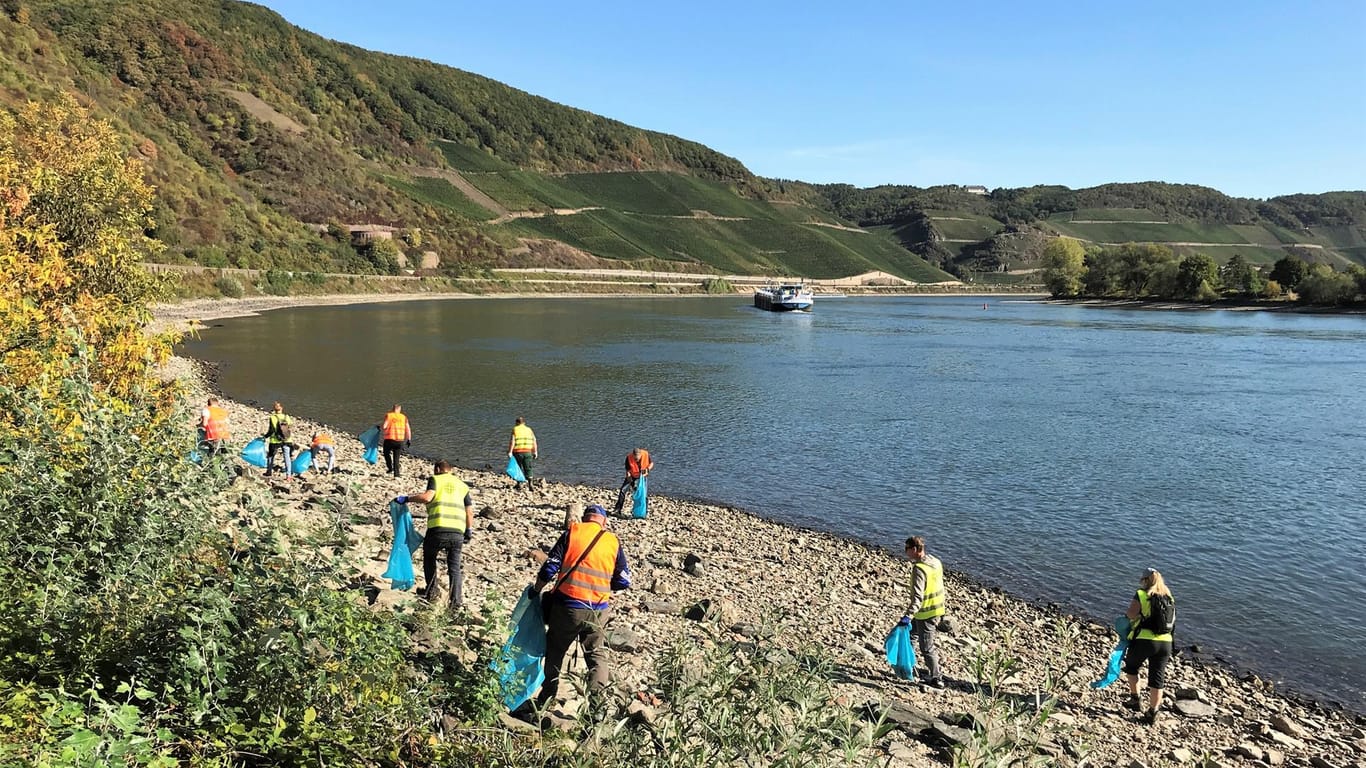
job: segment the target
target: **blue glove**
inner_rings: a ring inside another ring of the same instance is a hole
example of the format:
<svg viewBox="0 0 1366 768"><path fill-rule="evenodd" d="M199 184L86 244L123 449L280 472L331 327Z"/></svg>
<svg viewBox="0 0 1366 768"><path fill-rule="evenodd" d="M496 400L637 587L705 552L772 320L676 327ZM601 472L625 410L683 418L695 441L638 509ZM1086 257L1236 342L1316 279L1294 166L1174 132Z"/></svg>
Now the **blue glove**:
<svg viewBox="0 0 1366 768"><path fill-rule="evenodd" d="M909 626L911 623L911 616L902 616L898 622L897 626Z"/></svg>
<svg viewBox="0 0 1366 768"><path fill-rule="evenodd" d="M394 501L399 504L406 504L408 500L408 496L404 495L399 495L395 497Z"/></svg>

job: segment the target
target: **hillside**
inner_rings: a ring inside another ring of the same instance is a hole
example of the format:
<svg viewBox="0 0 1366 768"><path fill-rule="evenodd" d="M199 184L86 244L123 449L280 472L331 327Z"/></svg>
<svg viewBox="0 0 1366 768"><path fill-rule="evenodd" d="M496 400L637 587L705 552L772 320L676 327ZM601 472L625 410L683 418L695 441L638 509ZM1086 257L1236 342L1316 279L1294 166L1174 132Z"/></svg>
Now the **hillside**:
<svg viewBox="0 0 1366 768"><path fill-rule="evenodd" d="M864 226L889 232L903 245L952 272L1007 282L1017 273L1033 270L1048 238L1063 235L1097 245L1114 245L1133 242L1165 244L1178 254L1203 252L1221 263L1238 254L1251 264L1268 265L1287 255L1340 268L1353 264L1366 264L1366 191L1291 195L1262 200L1231 197L1206 187L1151 182L1130 184L1110 184L1077 190L1056 186L993 190L989 195L973 194L958 186L931 187L891 186L857 189L847 185L810 186L807 192L822 197L826 210Z"/></svg>
<svg viewBox="0 0 1366 768"><path fill-rule="evenodd" d="M547 100L465 71L334 42L292 26L270 9L233 0L64 1L4 0L0 20L0 101L12 108L30 99L50 101L70 93L126 136L130 149L147 163L158 197L151 233L168 246L164 258L190 264L303 270L393 273L401 263L451 274L495 266L575 265L835 277L880 270L923 282L950 279L892 238L859 230L826 211L795 202L768 180L756 178L739 161L682 138L640 129Z"/></svg>

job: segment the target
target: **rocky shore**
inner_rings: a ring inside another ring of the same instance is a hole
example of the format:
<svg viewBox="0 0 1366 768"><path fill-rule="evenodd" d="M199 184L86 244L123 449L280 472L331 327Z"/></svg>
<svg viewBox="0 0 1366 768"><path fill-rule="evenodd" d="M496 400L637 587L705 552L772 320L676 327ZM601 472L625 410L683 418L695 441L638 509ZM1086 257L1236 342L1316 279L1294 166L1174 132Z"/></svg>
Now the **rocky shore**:
<svg viewBox="0 0 1366 768"><path fill-rule="evenodd" d="M1282 696L1260 680L1201 661L1186 647L1169 668L1168 699L1159 723L1147 727L1121 705L1122 681L1097 692L1088 683L1099 677L1115 640L1109 628L1034 606L950 572L948 579L950 632L941 634L940 651L948 688L934 691L896 678L883 658L883 639L909 600L909 564L896 553L766 521L732 508L669 499L667 471L654 478L648 519L613 518L608 525L619 535L632 565L634 588L615 597L609 642L613 651L614 683L625 697L648 698L655 657L681 638L703 645L715 629L747 638L774 630L774 644L816 643L835 660L837 702L899 724L876 745L886 765L937 766L947 763L947 748L968 738L969 714L981 707L972 663L981 654L1005 654L1021 662L999 687L1026 700L1052 689L1058 698L1042 747L1047 763L1132 766L1205 765L1366 766L1366 718ZM324 524L322 509L350 509L346 552L374 610L431 611L412 591L394 591L383 577L392 536L386 506L393 495L421 492L430 471L430 459L405 457L401 479L363 462L357 439L294 415L296 440L305 444L315 428L329 429L338 439L337 473L323 476L310 472L289 482L246 466L238 482L269 487L283 515L307 526ZM502 617L530 581L561 528L567 511L595 502L610 507L616 490L551 482L535 492L517 492L507 477L487 467L457 470L473 490L477 512L473 540L464 550L464 600L473 617ZM264 431L265 411L228 401L235 450ZM196 363L176 358L169 372L190 381L201 403L204 385ZM571 692L558 711L571 714L577 704ZM934 531L922 532L934 552Z"/></svg>

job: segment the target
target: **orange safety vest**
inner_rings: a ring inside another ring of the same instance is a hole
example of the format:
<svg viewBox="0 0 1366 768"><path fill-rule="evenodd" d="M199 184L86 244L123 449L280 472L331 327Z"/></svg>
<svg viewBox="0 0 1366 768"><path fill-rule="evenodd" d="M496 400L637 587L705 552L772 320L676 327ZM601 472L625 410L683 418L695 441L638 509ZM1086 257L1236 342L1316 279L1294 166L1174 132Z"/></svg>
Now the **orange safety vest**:
<svg viewBox="0 0 1366 768"><path fill-rule="evenodd" d="M638 478L652 469L652 463L648 451L642 449L640 458L637 462L634 451L627 455L626 462L627 473L632 478Z"/></svg>
<svg viewBox="0 0 1366 768"><path fill-rule="evenodd" d="M228 429L228 412L220 406L209 406L208 411L208 417L204 425L204 439L210 441L225 440L230 437Z"/></svg>
<svg viewBox="0 0 1366 768"><path fill-rule="evenodd" d="M573 572L558 583L555 590L569 598L595 604L609 602L611 595L611 581L620 544L616 535L605 531L585 557L581 556L602 529L598 523L570 523L568 543L563 561L561 574L567 573L571 567Z"/></svg>
<svg viewBox="0 0 1366 768"><path fill-rule="evenodd" d="M314 439L312 443L313 446L320 446L324 445L331 446L334 444L333 438L327 433L319 433Z"/></svg>
<svg viewBox="0 0 1366 768"><path fill-rule="evenodd" d="M407 439L411 439L406 415L398 412L389 412L386 416L382 429L383 439L401 441Z"/></svg>

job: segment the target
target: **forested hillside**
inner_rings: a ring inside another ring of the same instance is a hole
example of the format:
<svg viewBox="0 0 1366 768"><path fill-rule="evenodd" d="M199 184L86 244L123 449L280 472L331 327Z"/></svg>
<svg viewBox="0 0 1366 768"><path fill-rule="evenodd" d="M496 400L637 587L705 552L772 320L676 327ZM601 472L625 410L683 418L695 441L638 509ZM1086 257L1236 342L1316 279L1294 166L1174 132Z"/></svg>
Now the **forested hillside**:
<svg viewBox="0 0 1366 768"><path fill-rule="evenodd" d="M839 276L877 269L924 281L949 278L882 235L847 236L836 217L802 205L771 205L778 187L753 176L740 162L686 139L636 128L516 90L483 77L429 62L362 50L297 29L268 8L230 0L167 0L60 2L53 0L2 0L0 22L0 98L11 108L73 92L96 115L110 119L148 166L157 195L152 234L168 246L163 258L207 265L393 273L401 260L416 266L426 251L446 273L497 265L534 265L543 253L568 250L544 247L551 237L563 241L577 263L599 266L635 266ZM382 236L357 236L357 224L383 227ZM630 194L632 184L654 190L643 203ZM620 217L631 217L640 226L621 234Z"/></svg>
<svg viewBox="0 0 1366 768"><path fill-rule="evenodd" d="M811 186L831 213L869 228L887 228L904 245L949 270L961 274L1024 271L1037 267L1047 241L1059 234L1099 246L1139 243L1163 244L1178 253L1207 252L1223 263L1236 255L1253 264L1269 265L1288 255L1340 268L1352 264L1366 264L1366 191L1352 191L1289 195L1263 200L1236 198L1203 186L1148 182L1104 185L1076 190L1061 186L997 189L986 195L973 194L959 186L930 187L886 186L862 189L840 184Z"/></svg>

